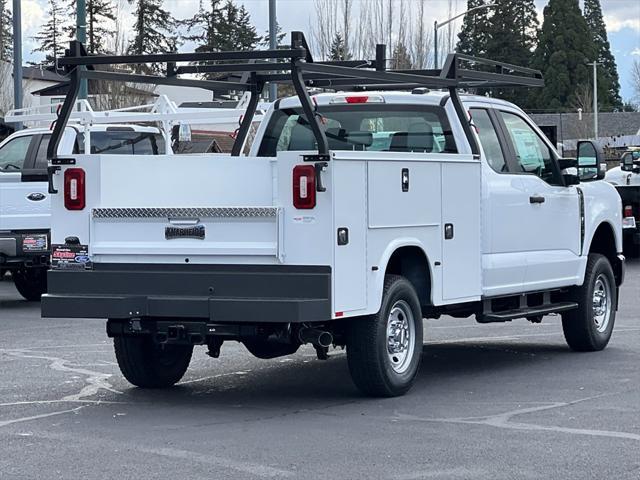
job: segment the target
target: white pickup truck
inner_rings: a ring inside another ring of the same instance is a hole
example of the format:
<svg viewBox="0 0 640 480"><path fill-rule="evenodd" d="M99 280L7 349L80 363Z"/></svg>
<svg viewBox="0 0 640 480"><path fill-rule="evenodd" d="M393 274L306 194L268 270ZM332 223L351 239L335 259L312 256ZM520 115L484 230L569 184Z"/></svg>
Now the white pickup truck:
<svg viewBox="0 0 640 480"><path fill-rule="evenodd" d="M302 344L311 343L323 359L331 346L345 346L352 379L362 392L376 396L401 395L410 389L420 365L423 340L422 318L474 316L481 324L524 318L536 323L546 314L560 313L567 344L576 351L604 349L612 333L618 302L618 288L624 279L620 199L612 185L601 181L599 150L589 142L582 143L580 165L599 172L579 180L575 159L561 159L545 136L517 106L491 98L458 95L456 89L477 85L540 85L539 72L457 55L441 71L386 71L377 60L366 70L344 62L313 62L303 41L295 36L292 49L270 53L289 56L291 79L298 95L277 101L262 122L249 156L127 156L77 155L52 159L53 213L53 261L49 293L43 297L43 317L105 318L121 371L130 382L141 387L166 387L179 381L189 365L194 345L208 345L210 355L217 358L223 341L241 341L255 357L270 358L294 353ZM349 84L360 85L360 91L308 95L304 84L334 89ZM263 81L282 79L282 73L264 74L262 68L247 88L260 92ZM168 56L165 61L220 60L217 54ZM60 62L65 65L88 65L94 60L77 54ZM447 88L448 92L391 92L424 86ZM490 64L492 73L462 67L464 62ZM106 57L104 63L133 63L129 57ZM367 90L380 84L385 90Z"/></svg>

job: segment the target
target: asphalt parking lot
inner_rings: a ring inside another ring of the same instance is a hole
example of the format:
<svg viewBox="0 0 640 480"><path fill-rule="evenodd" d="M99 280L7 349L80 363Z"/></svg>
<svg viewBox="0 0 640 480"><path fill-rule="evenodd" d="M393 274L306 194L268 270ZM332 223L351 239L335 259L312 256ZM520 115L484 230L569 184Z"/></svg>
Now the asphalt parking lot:
<svg viewBox="0 0 640 480"><path fill-rule="evenodd" d="M254 359L238 344L224 344L220 360L207 358L204 348L198 349L186 377L178 387L164 391L143 391L132 387L121 377L101 320L41 320L38 303L23 302L9 281L0 282L0 479L261 479L459 479L640 478L640 262L629 263L613 338L605 352L574 354L565 346L558 317L546 317L540 326L519 320L510 324L478 325L472 320L443 319L426 322L422 369L414 389L405 397L381 400L362 398L351 383L343 351L336 351L328 361L317 361L312 349L302 349L295 356L267 361Z"/></svg>

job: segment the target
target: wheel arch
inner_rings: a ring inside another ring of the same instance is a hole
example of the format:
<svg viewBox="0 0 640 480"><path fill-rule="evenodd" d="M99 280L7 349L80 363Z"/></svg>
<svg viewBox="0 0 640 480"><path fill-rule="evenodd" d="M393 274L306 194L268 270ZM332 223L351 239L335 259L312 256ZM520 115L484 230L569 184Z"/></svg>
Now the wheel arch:
<svg viewBox="0 0 640 480"><path fill-rule="evenodd" d="M376 289L380 294L377 303L379 309L382 301L382 292L384 283L384 279L387 274L394 274L403 276L412 284L418 295L421 306L432 305L432 296L433 274L428 256L421 242L416 239L406 239L401 241L392 242L385 251L379 264L379 274Z"/></svg>
<svg viewBox="0 0 640 480"><path fill-rule="evenodd" d="M624 275L622 261L618 255L617 242L618 239L613 226L607 221L603 221L596 228L587 248L584 250L590 254L595 253L603 255L608 259L613 269L617 285L621 285Z"/></svg>

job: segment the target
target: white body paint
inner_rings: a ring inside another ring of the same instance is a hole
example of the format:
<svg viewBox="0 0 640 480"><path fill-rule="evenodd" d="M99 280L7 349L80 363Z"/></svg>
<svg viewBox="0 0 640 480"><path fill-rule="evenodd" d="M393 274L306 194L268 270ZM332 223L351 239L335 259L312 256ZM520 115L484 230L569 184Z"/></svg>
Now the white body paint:
<svg viewBox="0 0 640 480"><path fill-rule="evenodd" d="M276 157L258 157L259 142L268 131L272 108L258 129L249 157L235 158L223 155L185 156L76 156L76 167L86 170L86 208L81 211L66 211L61 194L53 199L52 244L64 243L67 236L77 236L89 249L92 262L179 264L214 264L329 265L332 272L332 297L334 318L373 314L380 309L386 265L394 252L403 246L419 247L425 254L431 279L430 301L434 306L455 305L490 297L582 285L591 240L599 225L608 224L614 232L617 252L622 250L620 200L614 188L604 181L568 187L552 186L533 174L500 174L491 169L483 154L475 159L450 101L444 105L459 150L457 154L356 151L333 151L322 178L327 190L317 194L317 206L311 210L295 210L292 199L292 169L302 163L301 151L279 152ZM275 218L194 218L207 228L206 240L187 238L168 241L163 237L167 218L95 218L91 213L94 208L216 208L220 207L277 208ZM416 95L383 92L386 104L440 105L443 94ZM466 108L479 107L508 111L527 118L519 108L505 102L479 97L465 98ZM411 187L407 193L400 190L402 168L411 171ZM336 230L349 227L349 245L337 246ZM584 239L582 239L578 187L584 194ZM455 239L445 241L442 230L447 223L455 224ZM276 108L293 108L299 104L296 98L284 99ZM529 196L544 195L547 201L541 205L530 204ZM318 106L329 104L332 94L315 96ZM61 191L64 168L54 178L54 186Z"/></svg>

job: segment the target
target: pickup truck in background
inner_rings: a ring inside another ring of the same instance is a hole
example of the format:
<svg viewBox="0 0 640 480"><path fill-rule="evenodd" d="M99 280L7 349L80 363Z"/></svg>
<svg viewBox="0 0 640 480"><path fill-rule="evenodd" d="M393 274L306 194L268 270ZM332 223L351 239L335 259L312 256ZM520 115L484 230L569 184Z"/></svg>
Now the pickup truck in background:
<svg viewBox="0 0 640 480"><path fill-rule="evenodd" d="M349 368L356 387L369 396L394 396L406 393L416 378L422 355L423 318L474 316L481 324L525 318L536 324L547 314L560 314L567 344L575 351L597 351L607 346L613 330L623 272L621 200L613 187L602 180L601 153L592 142L581 142L579 159L561 159L552 145L521 109L510 103L481 96L460 96L458 90L479 86L540 86L543 80L537 71L462 55L450 55L442 71L387 71L381 46L374 61L314 62L302 34L293 32L291 49L258 52L155 55L153 62L214 61L212 71L255 68L242 87L252 93L253 110L265 81L292 83L297 95L276 101L259 127L249 156L231 155L165 156L79 155L56 157L50 149L53 260L49 292L43 296L43 317L105 318L122 374L133 384L147 388L167 387L178 382L188 368L195 345L207 345L209 355L217 359L224 341L239 341L259 359L294 354L302 344L313 344L319 358L326 358L331 346L346 347ZM60 65L92 65L79 44L74 44ZM249 107L236 141L243 143L252 111ZM114 65L135 61L127 56L101 59ZM241 63L253 60L288 59L271 67L266 63ZM85 73L79 68L68 69L74 83ZM308 86L342 91L309 94ZM174 74L191 73L191 66L178 66Z"/></svg>
<svg viewBox="0 0 640 480"><path fill-rule="evenodd" d="M606 174L605 180L615 186L622 200L623 218L623 242L625 251L629 256L636 257L640 256L640 148L636 147L628 150L621 157L621 165L610 170Z"/></svg>
<svg viewBox="0 0 640 480"><path fill-rule="evenodd" d="M48 193L46 152L52 132L47 128L33 128L16 132L0 143L0 277L9 270L20 294L27 300L39 300L42 293L46 292L46 276L50 255L50 198ZM139 154L156 155L165 153L165 143L163 135L154 127L119 125L96 125L91 127L91 154ZM85 129L77 125L69 125L65 131L58 150L60 155L83 154Z"/></svg>

